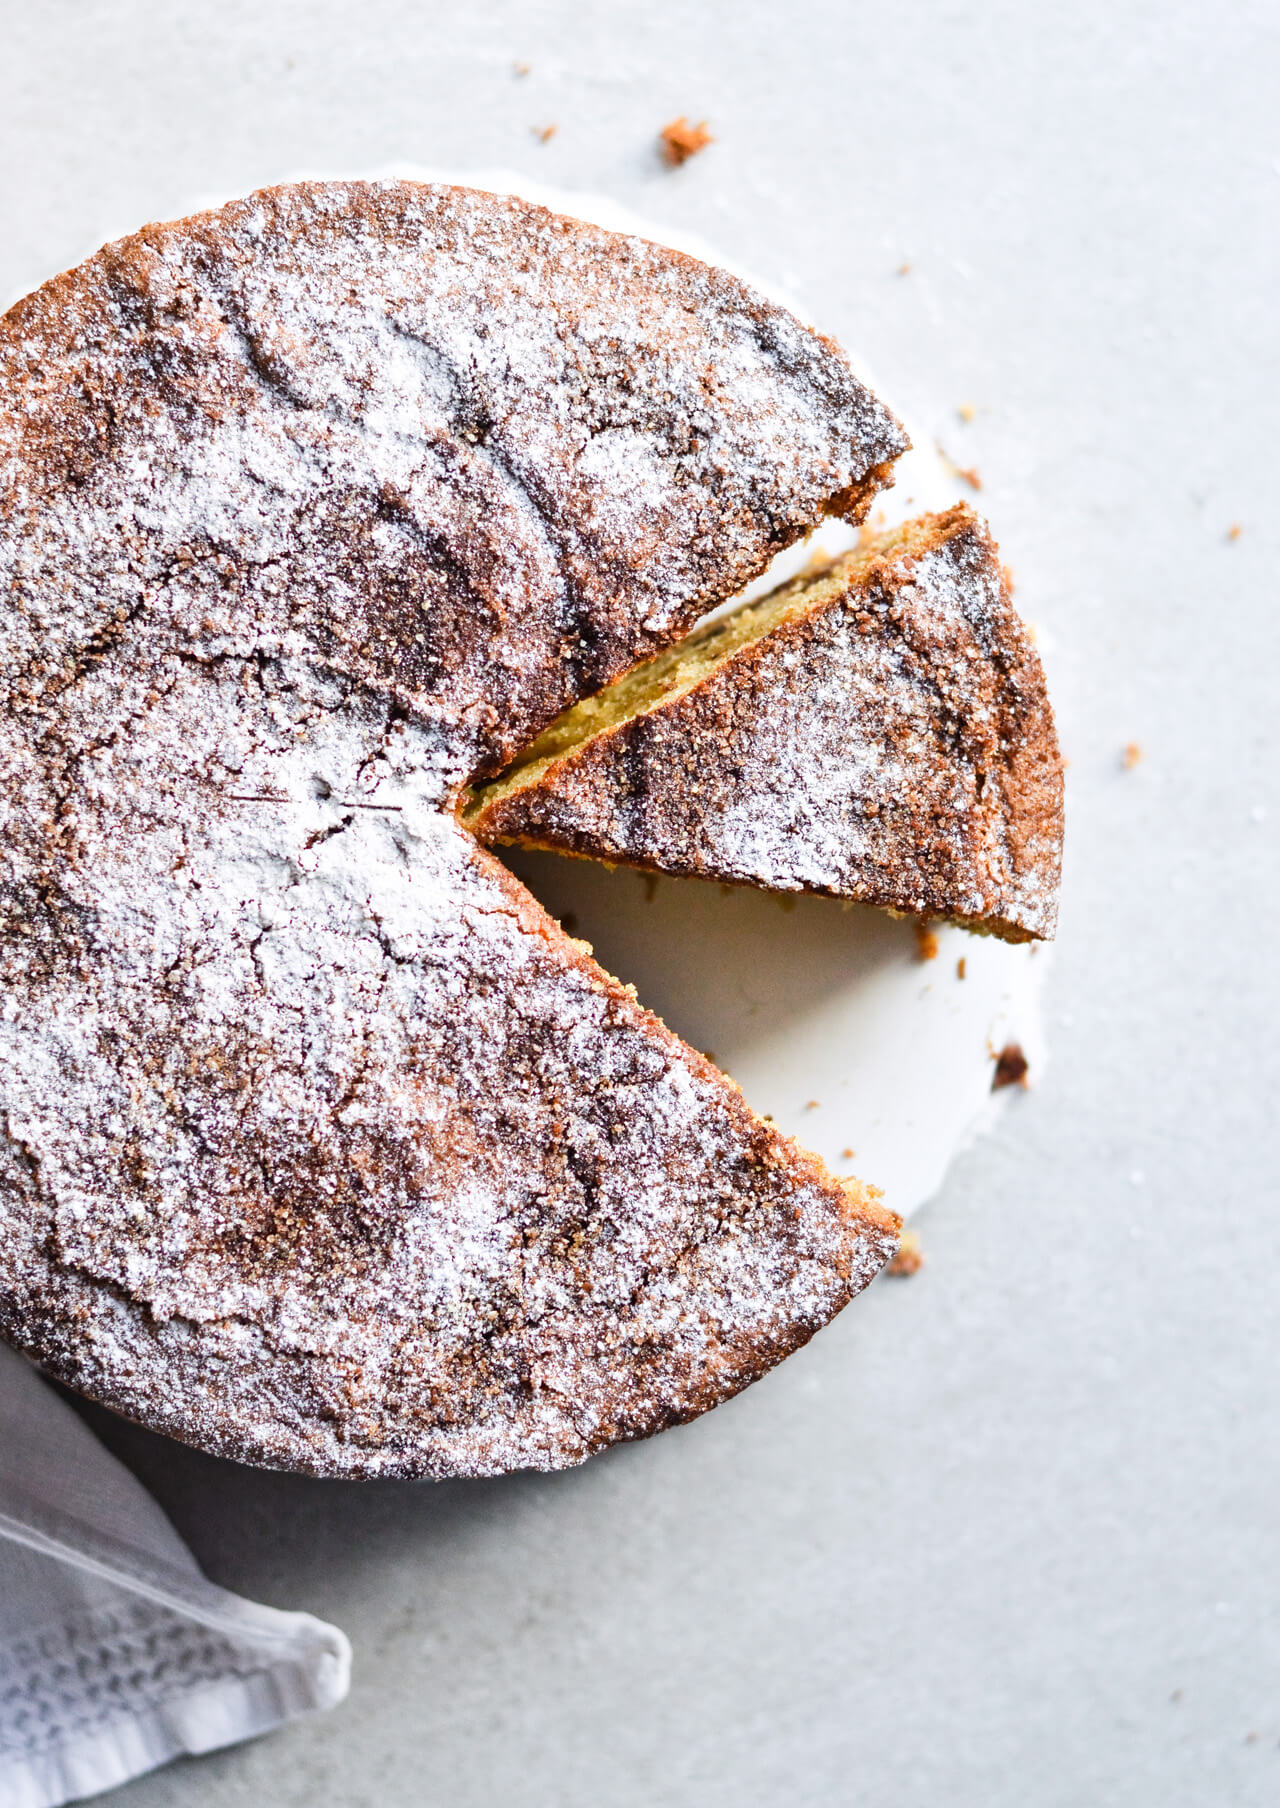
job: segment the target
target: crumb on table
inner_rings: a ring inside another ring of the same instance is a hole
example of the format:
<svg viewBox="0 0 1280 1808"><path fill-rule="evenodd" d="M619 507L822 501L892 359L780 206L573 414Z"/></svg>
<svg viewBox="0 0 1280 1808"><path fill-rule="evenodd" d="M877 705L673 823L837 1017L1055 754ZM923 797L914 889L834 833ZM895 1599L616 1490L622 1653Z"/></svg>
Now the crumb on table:
<svg viewBox="0 0 1280 1808"><path fill-rule="evenodd" d="M936 958L939 950L939 942L937 934L926 920L915 924L917 959L921 961L929 961Z"/></svg>
<svg viewBox="0 0 1280 1808"><path fill-rule="evenodd" d="M1029 1063L1020 1045L1012 1041L1002 1049L997 1057L992 1083L992 1092L1015 1085L1026 1088L1028 1084Z"/></svg>
<svg viewBox="0 0 1280 1808"><path fill-rule="evenodd" d="M956 970L956 975L957 979L963 981L966 977L966 957L961 956L957 961Z"/></svg>
<svg viewBox="0 0 1280 1808"><path fill-rule="evenodd" d="M1226 533L1226 539L1230 542L1235 542L1240 538L1243 531L1242 523L1236 522L1231 524Z"/></svg>
<svg viewBox="0 0 1280 1808"><path fill-rule="evenodd" d="M672 167L677 167L714 141L705 120L692 126L686 116L682 116L664 127L659 135L665 161Z"/></svg>
<svg viewBox="0 0 1280 1808"><path fill-rule="evenodd" d="M970 423L976 418L977 412L976 405L970 402L961 404L956 411L961 422Z"/></svg>
<svg viewBox="0 0 1280 1808"><path fill-rule="evenodd" d="M900 277L910 273L912 267L910 262L904 262L898 268L896 274Z"/></svg>
<svg viewBox="0 0 1280 1808"><path fill-rule="evenodd" d="M974 491L980 491L983 487L980 475L976 467L961 467L951 457L940 441L935 440L935 448L949 474L962 480Z"/></svg>
<svg viewBox="0 0 1280 1808"><path fill-rule="evenodd" d="M854 1159L856 1152L853 1148L849 1147L842 1150L842 1159L849 1160Z"/></svg>
<svg viewBox="0 0 1280 1808"><path fill-rule="evenodd" d="M1125 770L1132 770L1141 762L1143 755L1141 746L1134 740L1125 745L1122 755L1122 764Z"/></svg>
<svg viewBox="0 0 1280 1808"><path fill-rule="evenodd" d="M525 77L531 72L532 64L526 61L516 61L513 65L513 73L518 77Z"/></svg>
<svg viewBox="0 0 1280 1808"><path fill-rule="evenodd" d="M912 1231L904 1231L898 1248L888 1264L885 1271L888 1275L901 1278L912 1276L923 1266L925 1258L918 1237Z"/></svg>
<svg viewBox="0 0 1280 1808"><path fill-rule="evenodd" d="M546 144L555 136L559 127L553 123L540 128L532 128L534 134L538 139L540 143Z"/></svg>

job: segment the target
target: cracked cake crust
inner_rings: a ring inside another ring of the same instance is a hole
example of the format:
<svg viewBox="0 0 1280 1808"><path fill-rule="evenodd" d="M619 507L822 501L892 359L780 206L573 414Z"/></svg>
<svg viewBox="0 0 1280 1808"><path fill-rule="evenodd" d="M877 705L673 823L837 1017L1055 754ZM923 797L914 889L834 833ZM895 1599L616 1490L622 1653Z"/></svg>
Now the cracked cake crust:
<svg viewBox="0 0 1280 1808"><path fill-rule="evenodd" d="M0 1331L67 1382L148 1425L224 1455L325 1475L473 1475L561 1465L699 1413L753 1380L837 1312L891 1252L897 1220L754 1118L731 1083L639 1006L454 819L462 785L500 767L570 702L675 638L829 511L862 512L906 439L832 346L723 272L512 200L410 183L296 185L122 241L29 297L0 322L0 601L7 661L0 747L0 1130Z"/></svg>

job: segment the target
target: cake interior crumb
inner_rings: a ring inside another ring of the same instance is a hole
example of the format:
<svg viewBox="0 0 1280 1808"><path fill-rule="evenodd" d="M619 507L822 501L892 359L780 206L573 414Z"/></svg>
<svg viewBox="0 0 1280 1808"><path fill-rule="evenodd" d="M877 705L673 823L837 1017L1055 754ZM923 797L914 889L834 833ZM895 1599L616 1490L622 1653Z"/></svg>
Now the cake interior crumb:
<svg viewBox="0 0 1280 1808"><path fill-rule="evenodd" d="M474 789L464 801L462 820L469 827L487 807L540 781L549 767L598 735L616 730L640 715L679 699L729 658L789 622L827 605L875 558L927 550L935 531L930 523L910 522L872 536L816 574L805 574L701 628L563 713L499 777Z"/></svg>

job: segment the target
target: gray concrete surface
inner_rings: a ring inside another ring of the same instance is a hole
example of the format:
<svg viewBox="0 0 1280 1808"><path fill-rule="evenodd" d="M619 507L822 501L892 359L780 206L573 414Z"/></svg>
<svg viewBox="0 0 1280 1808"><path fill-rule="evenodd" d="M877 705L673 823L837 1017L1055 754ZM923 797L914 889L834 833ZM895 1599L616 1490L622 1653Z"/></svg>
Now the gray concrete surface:
<svg viewBox="0 0 1280 1808"><path fill-rule="evenodd" d="M308 1607L349 1629L357 1657L351 1699L328 1719L149 1778L118 1793L122 1808L228 1808L241 1804L649 1805L866 1804L871 1808L1230 1808L1280 1801L1280 1678L1275 963L1277 600L1278 12L1267 4L1082 0L1072 9L917 0L886 9L809 0L678 5L316 3L6 0L0 80L0 292L33 284L115 231L309 164L340 171L398 158L458 166L512 165L698 232L777 281L871 361L884 391L982 472L983 496L1047 654L1070 765L1070 866L1049 1007L1055 1058L1040 1084L961 1163L921 1223L929 1264L910 1282L884 1283L769 1380L701 1423L560 1477L436 1487L321 1485L222 1465L93 1414L94 1424L154 1490L216 1580L281 1605ZM717 144L676 174L655 161L654 133L676 113L710 118Z"/></svg>

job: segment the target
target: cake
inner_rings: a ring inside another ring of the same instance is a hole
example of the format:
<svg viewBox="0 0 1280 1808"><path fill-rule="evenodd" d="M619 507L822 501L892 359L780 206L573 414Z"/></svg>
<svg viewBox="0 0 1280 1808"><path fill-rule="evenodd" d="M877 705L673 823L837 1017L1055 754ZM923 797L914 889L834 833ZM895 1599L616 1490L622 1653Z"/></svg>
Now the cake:
<svg viewBox="0 0 1280 1808"><path fill-rule="evenodd" d="M20 303L0 321L0 596L5 653L0 738L0 1332L56 1377L142 1423L224 1456L326 1476L464 1476L568 1465L711 1408L802 1343L875 1274L895 1246L896 1221L859 1182L842 1183L749 1111L736 1088L597 966L458 820L465 789L502 769L567 707L673 641L828 513L860 518L907 441L833 345L733 278L672 252L489 194L399 182L284 186L114 244Z"/></svg>
<svg viewBox="0 0 1280 1808"><path fill-rule="evenodd" d="M922 918L942 918L1013 941L1051 937L1055 929L1063 820L1061 760L1039 659L1013 608L995 546L983 522L964 504L870 538L819 574L800 578L704 627L561 715L499 778L475 788L463 819L486 842L519 842L682 876L832 895Z"/></svg>

